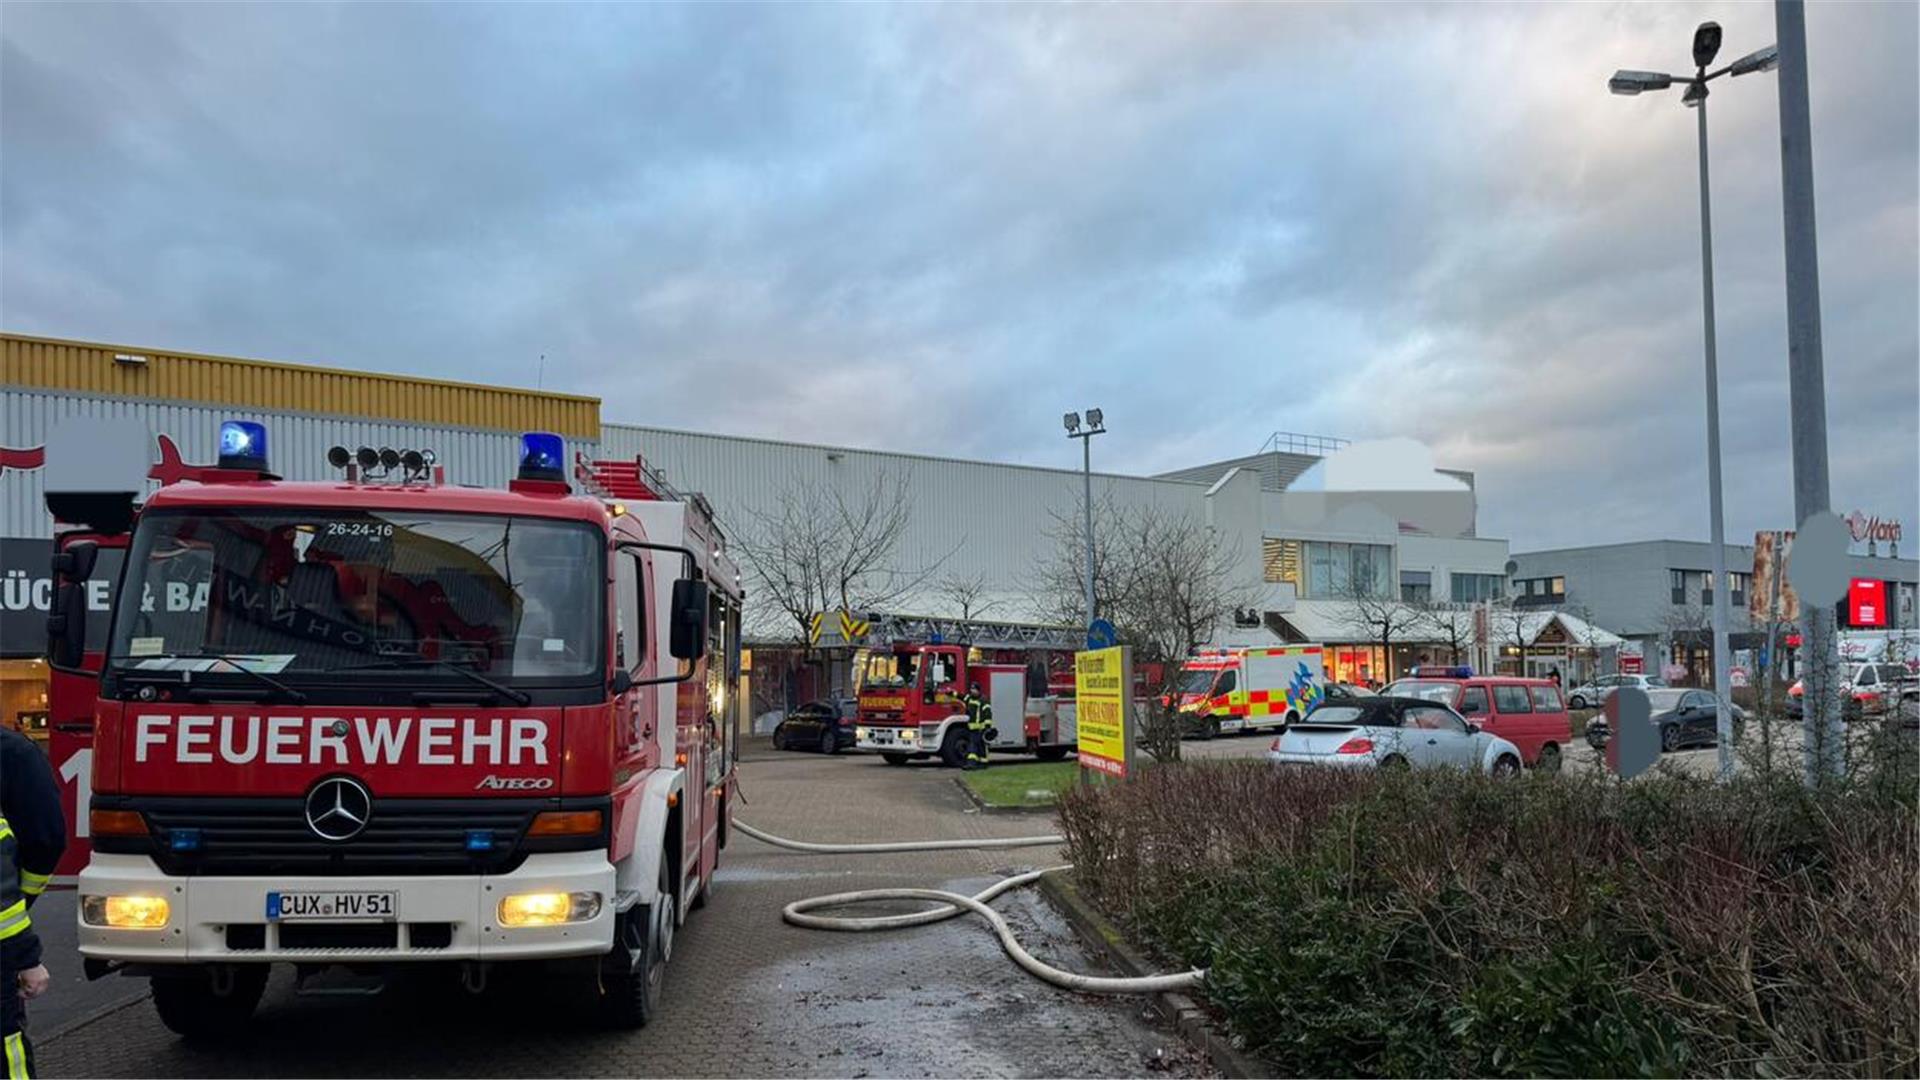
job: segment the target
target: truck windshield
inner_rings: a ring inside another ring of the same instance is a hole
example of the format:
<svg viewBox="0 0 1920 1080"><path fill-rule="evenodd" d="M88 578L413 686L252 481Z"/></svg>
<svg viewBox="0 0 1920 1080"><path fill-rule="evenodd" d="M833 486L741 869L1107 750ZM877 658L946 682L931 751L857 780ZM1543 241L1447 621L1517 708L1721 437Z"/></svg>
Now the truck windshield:
<svg viewBox="0 0 1920 1080"><path fill-rule="evenodd" d="M142 518L132 541L109 649L110 670L180 670L232 678L234 663L281 679L352 670L351 680L460 678L450 664L499 680L545 684L599 676L604 667L604 544L589 524L528 517L335 510L260 510L250 509L155 512Z"/></svg>
<svg viewBox="0 0 1920 1080"><path fill-rule="evenodd" d="M1209 667L1210 668L1186 668L1182 672L1178 688L1178 693L1196 695L1206 693L1213 684L1215 678L1222 669Z"/></svg>

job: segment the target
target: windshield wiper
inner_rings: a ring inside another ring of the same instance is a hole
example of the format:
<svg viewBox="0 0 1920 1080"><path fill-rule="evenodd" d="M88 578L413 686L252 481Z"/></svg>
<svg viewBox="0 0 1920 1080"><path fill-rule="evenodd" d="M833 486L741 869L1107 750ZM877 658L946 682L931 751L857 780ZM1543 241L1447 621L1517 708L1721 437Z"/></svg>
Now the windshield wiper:
<svg viewBox="0 0 1920 1080"><path fill-rule="evenodd" d="M265 673L242 665L227 654L203 649L194 652L161 654L156 656L136 656L126 655L109 657L109 662L134 662L150 660L209 659L225 664L227 669L249 676L276 693L295 703L305 702L306 694ZM160 668L144 668L135 666L121 669L121 676L149 676L165 674L176 674L181 685L191 686L191 670Z"/></svg>
<svg viewBox="0 0 1920 1080"><path fill-rule="evenodd" d="M527 693L494 680L468 667L443 659L412 655L388 656L373 660L342 665L327 670L338 671L431 667L454 672L481 686L520 705L528 705L532 699Z"/></svg>

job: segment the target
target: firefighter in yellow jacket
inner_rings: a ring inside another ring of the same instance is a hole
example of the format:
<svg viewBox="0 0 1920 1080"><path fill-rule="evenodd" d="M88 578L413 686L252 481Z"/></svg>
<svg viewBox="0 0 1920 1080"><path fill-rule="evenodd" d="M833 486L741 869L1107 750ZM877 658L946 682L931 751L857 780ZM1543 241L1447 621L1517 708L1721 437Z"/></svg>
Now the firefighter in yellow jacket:
<svg viewBox="0 0 1920 1080"><path fill-rule="evenodd" d="M41 947L27 910L44 889L65 846L66 830L57 784L44 754L30 740L10 729L0 728L0 1045L6 1080L26 1080L34 1075L31 1045L25 1035L24 1001L46 992L51 978L41 959Z"/></svg>
<svg viewBox="0 0 1920 1080"><path fill-rule="evenodd" d="M988 765L988 747L993 718L991 702L982 696L977 687L969 687L961 699L966 712L968 737L966 761L962 769L970 771L986 769Z"/></svg>

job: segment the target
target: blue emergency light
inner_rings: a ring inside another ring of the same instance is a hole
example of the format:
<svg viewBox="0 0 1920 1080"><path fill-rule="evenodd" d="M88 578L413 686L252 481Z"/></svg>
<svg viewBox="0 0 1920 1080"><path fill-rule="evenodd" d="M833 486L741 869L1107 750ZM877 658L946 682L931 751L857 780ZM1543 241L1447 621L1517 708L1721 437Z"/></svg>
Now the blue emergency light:
<svg viewBox="0 0 1920 1080"><path fill-rule="evenodd" d="M194 828L175 828L169 832L169 845L172 851L183 852L198 851L202 845L202 837L200 829Z"/></svg>
<svg viewBox="0 0 1920 1080"><path fill-rule="evenodd" d="M218 468L225 469L268 472L268 441L265 427L260 423L237 420L222 421L219 432L219 447Z"/></svg>
<svg viewBox="0 0 1920 1080"><path fill-rule="evenodd" d="M489 830L467 830L465 837L465 849L471 853L479 853L491 851L494 846L494 834Z"/></svg>
<svg viewBox="0 0 1920 1080"><path fill-rule="evenodd" d="M1414 677L1442 678L1452 678L1463 679L1470 678L1474 675L1473 668L1469 665L1417 665L1412 672Z"/></svg>
<svg viewBox="0 0 1920 1080"><path fill-rule="evenodd" d="M521 437L521 456L518 473L519 479L566 482L564 462L565 449L563 438L557 434L545 432L526 432Z"/></svg>

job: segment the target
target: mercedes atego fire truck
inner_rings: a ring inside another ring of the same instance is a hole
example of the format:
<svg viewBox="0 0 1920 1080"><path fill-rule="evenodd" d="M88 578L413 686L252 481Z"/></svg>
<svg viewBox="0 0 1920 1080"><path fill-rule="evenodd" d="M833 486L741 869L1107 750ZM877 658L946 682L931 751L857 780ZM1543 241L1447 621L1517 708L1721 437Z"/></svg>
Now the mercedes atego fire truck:
<svg viewBox="0 0 1920 1080"><path fill-rule="evenodd" d="M739 578L705 501L653 488L623 500L570 486L560 437L526 435L518 475L504 491L450 486L426 453L332 450L344 482L284 483L269 473L262 426L232 421L222 427L220 466L152 493L139 508L50 493L56 519L86 526L63 533L55 561L61 593L49 624L50 658L67 677L96 678L90 808L91 860L78 877L79 945L90 978L114 972L147 978L164 1024L187 1037L218 1037L247 1022L274 963L296 964L303 981L342 975L375 980L406 965L454 964L475 993L500 964L568 981L614 1026L640 1026L655 1012L676 926L709 892L734 803L729 686L739 667ZM83 586L102 542L130 525L120 587L97 673L90 671ZM576 460L575 480L591 486L595 466Z"/></svg>

